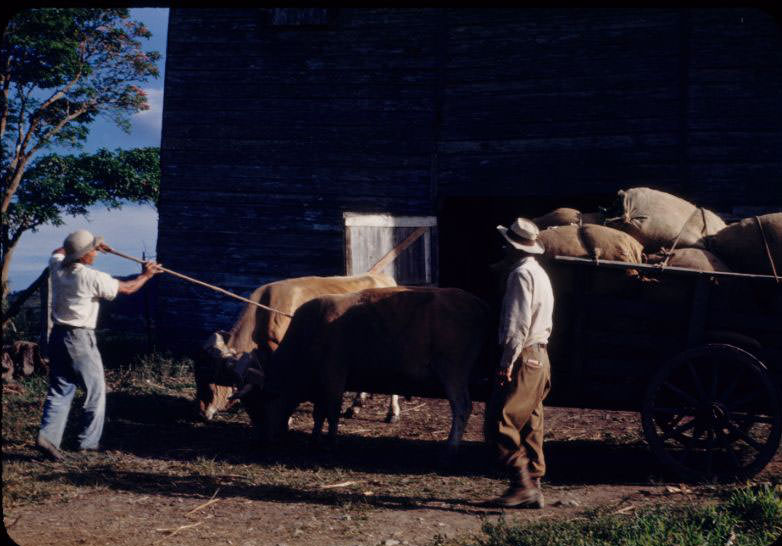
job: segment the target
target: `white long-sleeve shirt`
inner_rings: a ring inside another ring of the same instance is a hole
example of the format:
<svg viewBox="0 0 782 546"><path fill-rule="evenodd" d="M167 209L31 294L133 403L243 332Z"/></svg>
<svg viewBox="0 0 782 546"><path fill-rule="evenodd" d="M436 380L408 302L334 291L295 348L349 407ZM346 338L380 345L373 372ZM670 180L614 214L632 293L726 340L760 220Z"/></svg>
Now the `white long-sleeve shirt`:
<svg viewBox="0 0 782 546"><path fill-rule="evenodd" d="M500 364L501 368L506 369L518 358L524 348L537 343L547 343L552 330L552 320L554 300L553 291L548 275L533 256L527 256L521 260L517 266L508 276L500 320L499 341L503 346L503 353Z"/></svg>

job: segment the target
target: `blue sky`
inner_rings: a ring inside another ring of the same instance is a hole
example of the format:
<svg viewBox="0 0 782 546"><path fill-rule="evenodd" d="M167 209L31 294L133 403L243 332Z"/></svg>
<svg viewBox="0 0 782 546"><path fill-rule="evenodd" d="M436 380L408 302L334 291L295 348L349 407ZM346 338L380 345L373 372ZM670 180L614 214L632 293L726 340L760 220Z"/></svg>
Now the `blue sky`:
<svg viewBox="0 0 782 546"><path fill-rule="evenodd" d="M27 232L22 236L13 256L9 274L11 291L21 290L34 280L46 266L51 251L60 246L67 234L78 229L87 229L104 238L113 248L128 254L141 257L142 252L154 257L157 235L158 216L153 206L126 205L119 209L109 211L101 207L92 208L87 218L64 216L65 226L43 226L36 232ZM143 21L153 35L149 40L144 40L144 50L158 50L162 56L159 62L160 77L149 81L143 86L148 95L150 109L133 116L131 132L127 134L107 120L100 118L93 124L88 138L82 150L64 149L54 150L60 153L93 152L101 148L130 148L160 145L168 10L163 8L131 9L131 18ZM139 272L139 265L115 256L99 255L94 267L114 275L126 275Z"/></svg>

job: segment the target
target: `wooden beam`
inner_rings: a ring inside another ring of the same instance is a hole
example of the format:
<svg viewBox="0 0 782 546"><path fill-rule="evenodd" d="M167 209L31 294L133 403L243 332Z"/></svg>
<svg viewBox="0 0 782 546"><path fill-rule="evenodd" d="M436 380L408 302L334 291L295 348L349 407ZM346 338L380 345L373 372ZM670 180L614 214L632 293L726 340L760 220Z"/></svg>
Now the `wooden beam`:
<svg viewBox="0 0 782 546"><path fill-rule="evenodd" d="M406 249L422 235L427 231L428 227L426 226L419 227L397 246L392 249L375 264L368 272L372 274L379 273L386 267L400 254Z"/></svg>

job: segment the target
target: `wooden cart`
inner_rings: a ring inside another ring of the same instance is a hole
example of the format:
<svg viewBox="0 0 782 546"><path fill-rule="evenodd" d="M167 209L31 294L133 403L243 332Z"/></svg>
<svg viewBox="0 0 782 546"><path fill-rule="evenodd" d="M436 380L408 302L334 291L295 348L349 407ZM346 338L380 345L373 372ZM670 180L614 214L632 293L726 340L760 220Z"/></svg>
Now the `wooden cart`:
<svg viewBox="0 0 782 546"><path fill-rule="evenodd" d="M778 450L782 428L782 284L772 276L717 272L556 256L545 265L555 286L555 328L550 341L553 387L547 404L585 408L631 410L641 412L645 437L657 458L689 480L705 481L747 478L764 468Z"/></svg>

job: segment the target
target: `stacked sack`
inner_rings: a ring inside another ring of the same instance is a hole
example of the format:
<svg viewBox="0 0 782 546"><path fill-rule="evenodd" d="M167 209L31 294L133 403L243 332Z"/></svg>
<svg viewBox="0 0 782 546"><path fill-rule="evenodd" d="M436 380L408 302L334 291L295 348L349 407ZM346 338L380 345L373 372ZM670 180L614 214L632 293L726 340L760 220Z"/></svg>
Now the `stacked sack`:
<svg viewBox="0 0 782 546"><path fill-rule="evenodd" d="M656 251L664 247L669 249L675 241L677 248L706 248L705 241L708 236L715 234L726 226L722 219L710 210L699 208L683 199L670 194L649 188L642 187L619 191L616 203L612 212L619 212L616 217L607 219L607 224L633 235L649 251Z"/></svg>
<svg viewBox="0 0 782 546"><path fill-rule="evenodd" d="M632 236L612 227L603 225L603 216L601 212L584 213L572 208L559 208L549 213L532 220L540 230L539 240L545 249L545 256L566 256L619 261L633 263L643 263L643 245Z"/></svg>
<svg viewBox="0 0 782 546"><path fill-rule="evenodd" d="M777 275L782 276L782 212L778 212L744 219L729 225L717 233L709 237L707 241L711 249L728 263L733 270L739 272L772 275L775 269ZM769 254L775 266L773 269Z"/></svg>
<svg viewBox="0 0 782 546"><path fill-rule="evenodd" d="M557 255L594 258L597 250L597 258L635 263L643 262L708 271L731 271L762 274L773 274L769 253L774 261L777 274L782 274L782 212L753 217L728 225L715 213L671 194L645 187L638 187L619 191L612 207L600 213L586 214L572 208L560 208L533 220L541 230L541 240L549 256Z"/></svg>

